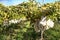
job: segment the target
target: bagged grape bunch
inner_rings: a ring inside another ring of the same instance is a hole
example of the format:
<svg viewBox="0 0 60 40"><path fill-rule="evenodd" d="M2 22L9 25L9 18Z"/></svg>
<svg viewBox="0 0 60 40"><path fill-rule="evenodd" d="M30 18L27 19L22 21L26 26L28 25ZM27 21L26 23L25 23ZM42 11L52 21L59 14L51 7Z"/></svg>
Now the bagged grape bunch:
<svg viewBox="0 0 60 40"><path fill-rule="evenodd" d="M53 28L54 26L54 22L50 19L46 20L47 17L46 17L42 18L42 20L40 22L41 25L46 27L46 30L50 28Z"/></svg>

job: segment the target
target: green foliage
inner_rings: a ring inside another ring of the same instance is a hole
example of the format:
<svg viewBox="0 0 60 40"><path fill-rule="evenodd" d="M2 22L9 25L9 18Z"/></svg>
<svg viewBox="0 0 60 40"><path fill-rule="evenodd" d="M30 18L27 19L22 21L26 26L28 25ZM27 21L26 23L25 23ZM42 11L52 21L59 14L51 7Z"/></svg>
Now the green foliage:
<svg viewBox="0 0 60 40"><path fill-rule="evenodd" d="M40 33L37 33L35 32L34 23L41 19L41 16L47 16L47 19L50 18L54 21L60 20L60 9L59 9L60 7L59 6L60 6L59 4L60 2L56 2L51 4L51 3L48 3L41 6L41 7L38 6L38 3L36 2L34 3L33 1L26 2L26 3L24 2L18 5L15 6L9 6L9 7L6 7L4 5L0 4L0 40L36 40L38 38L39 39L40 36ZM60 34L60 32L59 33L60 29L59 28L60 28L60 25L56 23L56 26L53 28L46 31L45 31L44 37L46 40L60 40L60 35L59 34ZM26 18L27 20L24 21L24 20L22 20L21 22L14 24L13 23L11 25L8 25L8 26L5 25L4 27L4 21L7 21L7 24L9 24L9 22L8 21L12 20L12 19L17 19L18 20L22 18L23 19ZM58 6L58 7L57 6ZM58 8L59 7L59 8Z"/></svg>
<svg viewBox="0 0 60 40"><path fill-rule="evenodd" d="M59 30L60 31L59 27L60 29L60 24L56 23L54 28L50 29L46 31L45 32L45 40L60 40L60 35L58 34L60 34Z"/></svg>

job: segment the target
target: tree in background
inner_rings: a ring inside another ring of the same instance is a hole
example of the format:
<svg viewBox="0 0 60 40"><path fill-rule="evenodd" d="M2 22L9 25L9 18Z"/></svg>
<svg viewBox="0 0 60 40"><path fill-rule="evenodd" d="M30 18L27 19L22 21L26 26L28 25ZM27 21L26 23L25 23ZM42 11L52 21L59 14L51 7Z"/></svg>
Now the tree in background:
<svg viewBox="0 0 60 40"><path fill-rule="evenodd" d="M48 24L47 22L49 22L50 25L50 22L52 22L52 24L54 23L52 21L56 22L58 20L60 19L60 11L58 11L60 9L60 5L59 4L60 4L60 2L55 2L55 3L49 3L39 6L40 4L37 3L35 0L31 0L27 2L24 2L20 4L15 6L9 6L9 7L6 7L4 5L0 4L0 8L1 10L0 10L0 34L1 34L1 37L2 37L1 40L40 40L40 39L43 40L43 37L44 37L44 40L59 40L59 38L57 38L57 36L55 36L59 34L59 32L55 34L55 31L52 30L56 30L56 31L58 30L58 31L60 31L58 28L59 28L59 26L55 28L56 27L52 28L52 29L46 30L47 27L46 25L45 26L43 26L43 23L45 22L45 20L47 21L45 24L47 23ZM41 23L41 20L44 19L46 17L46 19ZM46 39L46 37L48 38ZM51 37L50 34L51 34ZM51 19L49 20L49 19ZM59 25L57 24L57 25ZM42 31L44 31L42 32ZM52 32L50 33L50 32ZM52 36L52 35L54 35ZM7 37L9 37L7 38ZM57 28L57 29L56 28ZM53 33L53 34L52 33ZM49 36L48 35L49 35ZM48 37L47 37L48 36ZM60 37L60 36L59 36ZM2 38L3 38L3 39ZM55 38L55 39L54 39Z"/></svg>

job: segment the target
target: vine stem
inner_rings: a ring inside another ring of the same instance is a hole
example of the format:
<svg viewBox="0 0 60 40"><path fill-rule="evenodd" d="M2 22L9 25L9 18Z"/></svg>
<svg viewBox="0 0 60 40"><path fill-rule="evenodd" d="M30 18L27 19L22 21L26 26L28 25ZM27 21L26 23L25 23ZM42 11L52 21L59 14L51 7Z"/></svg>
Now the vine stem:
<svg viewBox="0 0 60 40"><path fill-rule="evenodd" d="M42 30L41 28L41 36L40 40L44 40L44 32L46 27L44 25Z"/></svg>
<svg viewBox="0 0 60 40"><path fill-rule="evenodd" d="M43 35L44 31L41 31L41 39L39 40L43 40Z"/></svg>

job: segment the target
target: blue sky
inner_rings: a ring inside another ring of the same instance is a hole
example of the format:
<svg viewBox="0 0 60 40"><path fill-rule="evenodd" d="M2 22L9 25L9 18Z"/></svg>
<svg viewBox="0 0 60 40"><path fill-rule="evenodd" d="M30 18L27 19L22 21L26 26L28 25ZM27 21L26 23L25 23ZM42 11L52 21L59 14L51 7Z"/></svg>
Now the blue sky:
<svg viewBox="0 0 60 40"><path fill-rule="evenodd" d="M16 5L21 3L25 1L26 2L28 0L0 0L0 4L1 3L4 5ZM45 0L44 3L55 2L55 0ZM42 3L42 0L38 0L36 1Z"/></svg>

